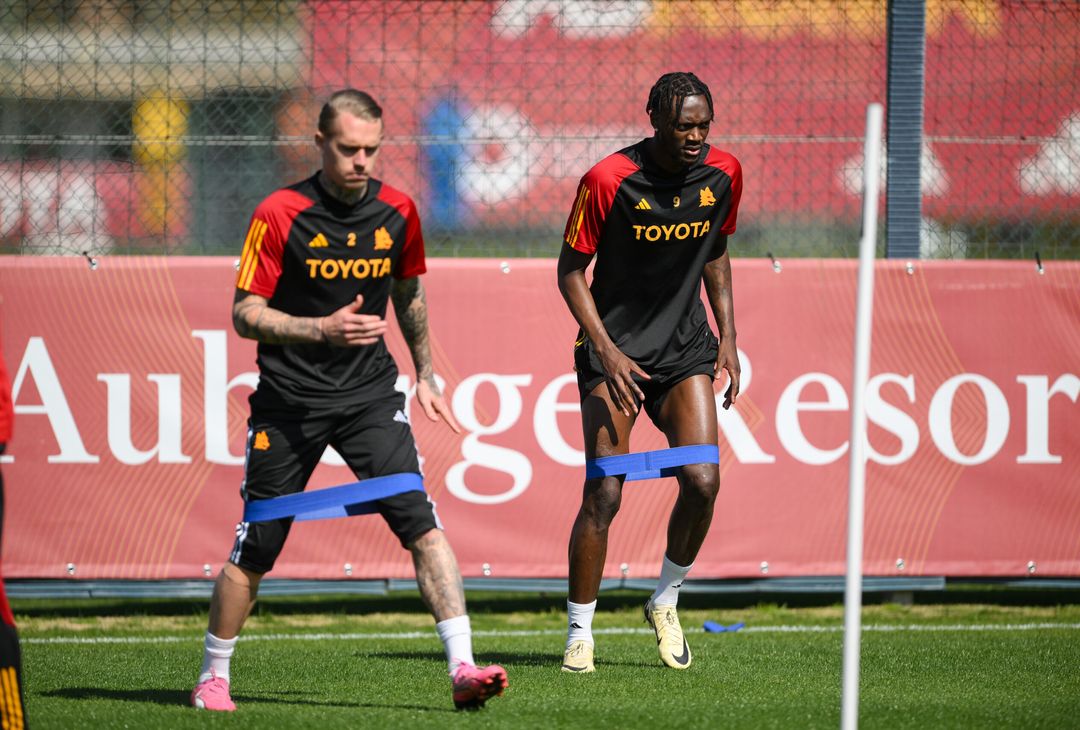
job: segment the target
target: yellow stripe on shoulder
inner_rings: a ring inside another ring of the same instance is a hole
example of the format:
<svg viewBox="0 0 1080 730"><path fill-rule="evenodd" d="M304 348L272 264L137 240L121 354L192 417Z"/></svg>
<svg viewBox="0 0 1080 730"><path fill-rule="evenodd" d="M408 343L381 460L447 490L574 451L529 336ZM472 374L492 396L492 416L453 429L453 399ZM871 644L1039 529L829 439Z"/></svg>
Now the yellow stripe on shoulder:
<svg viewBox="0 0 1080 730"><path fill-rule="evenodd" d="M258 219L253 221L249 235L250 247L246 259L242 263L236 287L246 291L250 287L258 267L259 256L266 231L269 225L265 222Z"/></svg>
<svg viewBox="0 0 1080 730"><path fill-rule="evenodd" d="M588 188L582 185L580 193L572 215L576 216L576 221L571 232L567 237L567 243L572 247L576 249L576 245L584 220L585 205L590 193Z"/></svg>

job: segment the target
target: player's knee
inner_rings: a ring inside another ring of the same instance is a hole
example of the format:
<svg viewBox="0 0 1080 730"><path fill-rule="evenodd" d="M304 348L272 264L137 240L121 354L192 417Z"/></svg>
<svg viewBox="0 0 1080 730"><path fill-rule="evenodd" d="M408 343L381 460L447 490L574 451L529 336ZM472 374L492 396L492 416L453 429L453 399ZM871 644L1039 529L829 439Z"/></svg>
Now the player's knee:
<svg viewBox="0 0 1080 730"><path fill-rule="evenodd" d="M714 502L719 490L719 472L715 465L704 464L684 467L682 471L681 486L681 491L683 498L705 506L710 505Z"/></svg>
<svg viewBox="0 0 1080 730"><path fill-rule="evenodd" d="M414 537L404 542L405 548L414 553L439 549L444 546L449 547L449 543L446 539L445 534L441 529L434 527L426 529L422 532Z"/></svg>
<svg viewBox="0 0 1080 730"><path fill-rule="evenodd" d="M231 561L224 564L221 572L225 580L243 587L253 587L257 588L262 578L267 571L248 568Z"/></svg>
<svg viewBox="0 0 1080 730"><path fill-rule="evenodd" d="M599 526L608 527L620 509L622 492L621 485L617 479L605 478L596 481L587 483L582 505L582 509L591 520Z"/></svg>

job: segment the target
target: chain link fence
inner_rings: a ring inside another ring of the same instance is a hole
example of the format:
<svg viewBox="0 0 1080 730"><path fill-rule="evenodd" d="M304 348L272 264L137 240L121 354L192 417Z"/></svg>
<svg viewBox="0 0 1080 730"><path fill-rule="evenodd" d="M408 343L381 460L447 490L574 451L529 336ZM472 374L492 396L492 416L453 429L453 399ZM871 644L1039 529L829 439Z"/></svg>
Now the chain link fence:
<svg viewBox="0 0 1080 730"><path fill-rule="evenodd" d="M512 0L462 3L391 0L10 0L0 8L0 252L28 254L237 254L254 205L272 190L311 174L319 164L312 140L319 106L330 92L349 85L368 90L385 108L386 134L378 176L415 197L420 207L430 256L555 256L578 177L598 159L651 133L644 107L650 85L666 70L693 70L711 87L717 113L710 142L735 154L744 166L745 192L732 254L747 256L855 256L858 238L863 122L866 103L886 100L887 2L863 0ZM1078 258L1080 253L1080 11L1078 2L935 1L927 3L922 256Z"/></svg>

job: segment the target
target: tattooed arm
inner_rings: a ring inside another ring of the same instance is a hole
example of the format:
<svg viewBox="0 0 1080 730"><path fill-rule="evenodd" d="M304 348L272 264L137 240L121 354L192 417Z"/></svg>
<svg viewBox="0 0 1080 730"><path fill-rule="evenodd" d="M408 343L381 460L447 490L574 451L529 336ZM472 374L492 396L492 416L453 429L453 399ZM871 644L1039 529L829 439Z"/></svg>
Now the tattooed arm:
<svg viewBox="0 0 1080 730"><path fill-rule="evenodd" d="M400 329L409 348L417 375L416 398L431 421L444 420L456 433L460 433L460 428L447 405L435 380L432 361L426 296L419 276L405 279L393 279L391 296Z"/></svg>
<svg viewBox="0 0 1080 730"><path fill-rule="evenodd" d="M409 348L417 374L417 380L426 382L438 392L435 385L430 347L427 305L424 289L419 277L404 279L393 279L391 295L400 329Z"/></svg>
<svg viewBox="0 0 1080 730"><path fill-rule="evenodd" d="M232 314L235 331L242 337L269 344L326 343L338 346L353 346L374 344L384 335L387 325L385 320L375 315L358 314L364 299L358 295L354 301L325 317L297 317L270 307L266 298L237 288L235 295Z"/></svg>

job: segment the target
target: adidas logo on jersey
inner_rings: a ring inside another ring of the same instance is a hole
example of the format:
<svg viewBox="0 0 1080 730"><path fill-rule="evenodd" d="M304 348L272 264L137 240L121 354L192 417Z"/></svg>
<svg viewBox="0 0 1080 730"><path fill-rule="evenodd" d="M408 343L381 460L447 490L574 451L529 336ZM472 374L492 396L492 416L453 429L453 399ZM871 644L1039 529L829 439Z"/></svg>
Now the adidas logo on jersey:
<svg viewBox="0 0 1080 730"><path fill-rule="evenodd" d="M635 209L642 210L650 210L652 209L648 202L643 198L639 202L635 207Z"/></svg>
<svg viewBox="0 0 1080 730"><path fill-rule="evenodd" d="M308 246L312 248L323 247L328 247L329 245L328 240L323 233L319 233L309 242Z"/></svg>
<svg viewBox="0 0 1080 730"><path fill-rule="evenodd" d="M405 413L401 410L397 410L394 416L393 420L397 422L408 424L409 422L408 418Z"/></svg>

